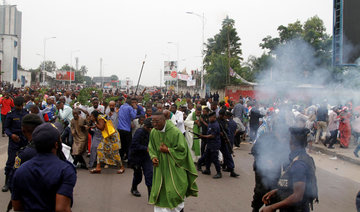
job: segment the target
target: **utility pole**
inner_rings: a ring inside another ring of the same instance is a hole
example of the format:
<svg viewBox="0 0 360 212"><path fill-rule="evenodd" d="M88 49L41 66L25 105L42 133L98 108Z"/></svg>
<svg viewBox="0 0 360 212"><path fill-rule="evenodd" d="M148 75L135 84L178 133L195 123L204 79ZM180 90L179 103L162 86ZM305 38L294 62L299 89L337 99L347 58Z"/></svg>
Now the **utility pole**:
<svg viewBox="0 0 360 212"><path fill-rule="evenodd" d="M103 78L102 67L102 63L103 59L101 57L100 59L100 70L101 84L101 90L103 87Z"/></svg>
<svg viewBox="0 0 360 212"><path fill-rule="evenodd" d="M228 23L227 30L227 36L228 52L228 65L227 76L226 74L227 78L227 85L230 85L230 67L231 69L230 63L231 57L230 48L230 44L229 29L229 25Z"/></svg>

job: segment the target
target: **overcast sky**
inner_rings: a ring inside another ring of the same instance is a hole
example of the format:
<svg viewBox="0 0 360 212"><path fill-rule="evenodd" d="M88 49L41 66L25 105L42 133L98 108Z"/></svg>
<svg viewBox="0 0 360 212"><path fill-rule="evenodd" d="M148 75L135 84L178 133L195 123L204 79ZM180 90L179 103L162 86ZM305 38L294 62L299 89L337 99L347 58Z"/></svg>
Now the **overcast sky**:
<svg viewBox="0 0 360 212"><path fill-rule="evenodd" d="M73 53L73 65L75 66L75 57L79 57L79 64L88 66L90 76L99 76L100 68L100 58L103 58L105 77L115 73L121 80L130 77L133 81L137 80L144 57L147 55L141 85L160 85L160 71L163 67L163 60L177 60L177 46L167 42L179 42L179 49L180 69L186 68L188 72L192 69L201 68L201 52L202 30L201 19L193 15L185 14L189 11L205 15L205 39L212 37L220 30L222 21L227 15L235 21L236 28L241 40L244 60L250 55L261 55L263 50L258 46L262 39L268 35L277 36L276 28L280 25L286 25L297 20L303 22L316 14L324 21L328 34L332 33L332 1L328 0L224 0L220 1L206 0L183 0L179 1L167 0L135 0L129 1L119 0L7 0L7 3L16 4L22 13L22 66L28 69L38 67L43 58L35 54L43 54L43 38L55 36L57 38L46 41L46 60L55 60L59 69L63 64L70 63L71 51L81 50Z"/></svg>

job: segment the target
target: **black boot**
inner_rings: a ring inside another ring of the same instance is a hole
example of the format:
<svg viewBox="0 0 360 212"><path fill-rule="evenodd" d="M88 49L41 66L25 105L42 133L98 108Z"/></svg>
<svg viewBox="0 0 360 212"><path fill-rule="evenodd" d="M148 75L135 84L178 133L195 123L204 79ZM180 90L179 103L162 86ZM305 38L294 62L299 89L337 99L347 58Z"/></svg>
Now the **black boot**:
<svg viewBox="0 0 360 212"><path fill-rule="evenodd" d="M221 172L219 172L214 176L213 177L214 179L218 179L223 177L222 176Z"/></svg>
<svg viewBox="0 0 360 212"><path fill-rule="evenodd" d="M9 189L9 184L8 179L9 181L7 174L5 177L5 184L2 188L2 192L7 192Z"/></svg>
<svg viewBox="0 0 360 212"><path fill-rule="evenodd" d="M137 197L141 197L141 195L139 191L138 192L137 187L133 186L132 186L131 191L132 195Z"/></svg>
<svg viewBox="0 0 360 212"><path fill-rule="evenodd" d="M202 168L200 163L197 164L197 169L198 171L202 171Z"/></svg>
<svg viewBox="0 0 360 212"><path fill-rule="evenodd" d="M212 172L208 169L207 169L203 171L202 170L202 174L206 175L210 175L211 173Z"/></svg>
<svg viewBox="0 0 360 212"><path fill-rule="evenodd" d="M238 177L240 175L236 173L235 173L233 169L230 174L230 177Z"/></svg>
<svg viewBox="0 0 360 212"><path fill-rule="evenodd" d="M147 186L148 192L148 200L149 200L151 192L151 190L152 186Z"/></svg>

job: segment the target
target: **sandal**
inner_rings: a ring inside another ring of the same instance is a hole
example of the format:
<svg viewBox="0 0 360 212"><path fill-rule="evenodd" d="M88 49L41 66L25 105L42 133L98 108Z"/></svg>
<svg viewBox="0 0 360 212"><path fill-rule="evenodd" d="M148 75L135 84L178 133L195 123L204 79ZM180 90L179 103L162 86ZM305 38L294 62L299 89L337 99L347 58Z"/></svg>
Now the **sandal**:
<svg viewBox="0 0 360 212"><path fill-rule="evenodd" d="M123 174L125 172L125 168L123 167L122 166L119 170L118 169L116 173L119 174Z"/></svg>
<svg viewBox="0 0 360 212"><path fill-rule="evenodd" d="M95 168L88 171L92 174L101 174L101 169L97 169Z"/></svg>

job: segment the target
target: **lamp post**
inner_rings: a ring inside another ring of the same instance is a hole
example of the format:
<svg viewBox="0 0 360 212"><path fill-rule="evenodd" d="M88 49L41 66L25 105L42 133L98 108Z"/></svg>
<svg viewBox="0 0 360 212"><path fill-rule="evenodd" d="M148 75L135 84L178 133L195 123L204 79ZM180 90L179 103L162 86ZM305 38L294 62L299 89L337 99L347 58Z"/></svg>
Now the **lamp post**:
<svg viewBox="0 0 360 212"><path fill-rule="evenodd" d="M178 79L179 65L179 61L180 63L179 58L179 43L177 42L168 42L168 44L171 44L176 45L177 51L177 71L176 86L176 92L177 94L179 90L178 83Z"/></svg>
<svg viewBox="0 0 360 212"><path fill-rule="evenodd" d="M43 83L45 86L46 76L45 68L46 54L46 41L50 39L54 39L57 37L48 37L43 39L43 45L44 43L43 48L44 46L43 53L43 64L42 68L43 76Z"/></svg>
<svg viewBox="0 0 360 212"><path fill-rule="evenodd" d="M69 75L70 75L69 78L69 84L71 88L71 73L72 63L72 59L73 53L81 51L79 50L72 50L70 54L70 60ZM74 82L75 80L75 71L74 73Z"/></svg>
<svg viewBox="0 0 360 212"><path fill-rule="evenodd" d="M200 88L202 92L202 96L205 97L204 80L204 62L203 64L204 56L204 38L205 40L204 36L205 22L205 17L203 12L202 15L192 12L186 12L187 14L194 15L200 18L202 22L202 51L201 49L202 60L201 77L201 86Z"/></svg>

